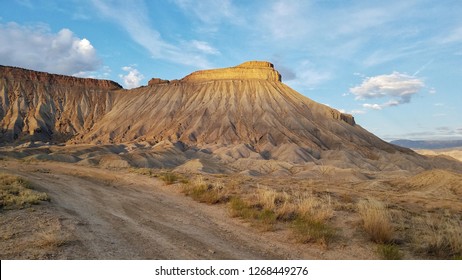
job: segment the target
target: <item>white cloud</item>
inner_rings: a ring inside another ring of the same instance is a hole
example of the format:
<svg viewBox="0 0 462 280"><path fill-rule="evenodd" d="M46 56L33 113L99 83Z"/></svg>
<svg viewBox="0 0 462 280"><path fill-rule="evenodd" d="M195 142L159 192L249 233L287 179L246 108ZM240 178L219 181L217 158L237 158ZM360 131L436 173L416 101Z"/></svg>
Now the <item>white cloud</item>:
<svg viewBox="0 0 462 280"><path fill-rule="evenodd" d="M366 104L361 105L365 108L377 110L382 110L383 108L383 106L378 104L374 104L364 103Z"/></svg>
<svg viewBox="0 0 462 280"><path fill-rule="evenodd" d="M357 109L349 111L349 110L342 109L338 109L339 112L353 115L365 114L366 112L363 110L359 110Z"/></svg>
<svg viewBox="0 0 462 280"><path fill-rule="evenodd" d="M208 54L217 55L221 53L215 48L209 45L207 42L203 41L192 40L190 43L195 49L203 53Z"/></svg>
<svg viewBox="0 0 462 280"><path fill-rule="evenodd" d="M140 86L140 82L144 79L144 76L136 69L130 66L126 66L121 69L129 73L125 75L120 74L119 76L123 81L124 87L127 88L133 88L138 87Z"/></svg>
<svg viewBox="0 0 462 280"><path fill-rule="evenodd" d="M95 70L99 67L101 63L91 42L85 38L81 39L75 36L71 30L67 29L63 29L56 33L51 33L47 26L42 25L30 26L24 26L11 22L4 25L0 24L0 42L8 42L0 44L0 60L2 64L55 73L71 75L84 71L90 71Z"/></svg>
<svg viewBox="0 0 462 280"><path fill-rule="evenodd" d="M389 98L387 102L380 104L368 104L370 103L363 104L363 107L378 110L380 110L386 107L397 106L401 104L408 103L411 101L412 96L418 93L424 86L424 82L418 78L397 72L393 72L392 74L365 78L361 85L349 89L351 93L356 96L356 100L372 99Z"/></svg>
<svg viewBox="0 0 462 280"><path fill-rule="evenodd" d="M143 0L135 0L131 1L117 0L109 2L102 0L92 0L93 4L104 18L109 19L124 28L133 40L150 52L153 58L160 59L184 65L194 66L200 68L210 68L210 64L203 53L197 53L197 49L193 52L184 49L181 44L175 45L164 40L161 35L156 29L152 28L149 18L148 11Z"/></svg>

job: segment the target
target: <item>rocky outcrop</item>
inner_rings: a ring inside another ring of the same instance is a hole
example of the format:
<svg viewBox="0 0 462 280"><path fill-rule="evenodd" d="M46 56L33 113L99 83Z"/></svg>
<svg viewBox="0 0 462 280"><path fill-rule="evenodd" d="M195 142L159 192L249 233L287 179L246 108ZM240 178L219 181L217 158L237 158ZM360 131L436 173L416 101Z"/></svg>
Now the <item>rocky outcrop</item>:
<svg viewBox="0 0 462 280"><path fill-rule="evenodd" d="M158 78L153 78L149 80L148 85L149 86L151 86L161 84L167 84L171 82L168 80L166 80Z"/></svg>
<svg viewBox="0 0 462 280"><path fill-rule="evenodd" d="M198 82L220 80L264 80L277 82L281 82L281 76L274 68L273 64L268 62L258 61L249 61L234 67L218 69L197 71L183 78L182 81L187 82Z"/></svg>
<svg viewBox="0 0 462 280"><path fill-rule="evenodd" d="M356 124L354 118L351 114L342 113L337 110L333 109L332 108L331 113L334 119L341 120L351 125L355 125Z"/></svg>
<svg viewBox="0 0 462 280"><path fill-rule="evenodd" d="M79 78L77 77L53 74L14 67L0 65L0 77L4 80L14 81L19 82L32 84L37 83L53 86L76 87L82 87L88 89L111 90L121 89L123 87L114 81L86 78Z"/></svg>
<svg viewBox="0 0 462 280"><path fill-rule="evenodd" d="M121 89L120 85L112 81L82 78L51 74L13 67L0 66L0 142L48 141L59 142L64 142L78 134L88 131L97 121L111 109L112 101L112 91Z"/></svg>

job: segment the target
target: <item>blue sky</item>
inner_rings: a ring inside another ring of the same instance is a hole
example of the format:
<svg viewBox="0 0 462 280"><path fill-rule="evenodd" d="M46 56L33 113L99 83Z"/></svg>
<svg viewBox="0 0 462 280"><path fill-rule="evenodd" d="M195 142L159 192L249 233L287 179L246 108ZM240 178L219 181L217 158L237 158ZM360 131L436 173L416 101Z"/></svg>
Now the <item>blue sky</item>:
<svg viewBox="0 0 462 280"><path fill-rule="evenodd" d="M462 139L462 0L355 1L343 0L282 0L233 1L229 0L134 0L130 1L114 0L0 0L0 64L16 66L55 73L115 80L127 88L145 85L150 78L179 79L195 70L233 66L248 60L272 61L283 77L283 82L309 98L354 115L357 123L386 140L402 138L413 139Z"/></svg>

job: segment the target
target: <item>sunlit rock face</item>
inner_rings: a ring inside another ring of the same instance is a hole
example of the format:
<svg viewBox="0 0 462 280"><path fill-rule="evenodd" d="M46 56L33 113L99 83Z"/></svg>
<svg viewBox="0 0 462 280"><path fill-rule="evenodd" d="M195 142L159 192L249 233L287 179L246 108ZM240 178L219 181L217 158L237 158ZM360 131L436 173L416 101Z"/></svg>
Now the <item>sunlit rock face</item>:
<svg viewBox="0 0 462 280"><path fill-rule="evenodd" d="M204 70L195 72L183 78L182 81L191 82L196 82L218 80L256 80L281 81L281 75L274 68L273 64L268 62L258 61L249 61L234 67L224 68L220 69Z"/></svg>

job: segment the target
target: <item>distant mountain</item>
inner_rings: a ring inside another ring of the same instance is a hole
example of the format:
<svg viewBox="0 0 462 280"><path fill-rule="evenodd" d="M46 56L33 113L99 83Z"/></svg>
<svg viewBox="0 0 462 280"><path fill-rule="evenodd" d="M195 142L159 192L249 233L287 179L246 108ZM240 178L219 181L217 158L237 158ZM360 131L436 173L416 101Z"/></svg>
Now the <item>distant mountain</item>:
<svg viewBox="0 0 462 280"><path fill-rule="evenodd" d="M440 149L458 147L462 147L462 140L411 140L401 139L399 140L395 140L390 142L390 143L403 147L415 149Z"/></svg>

